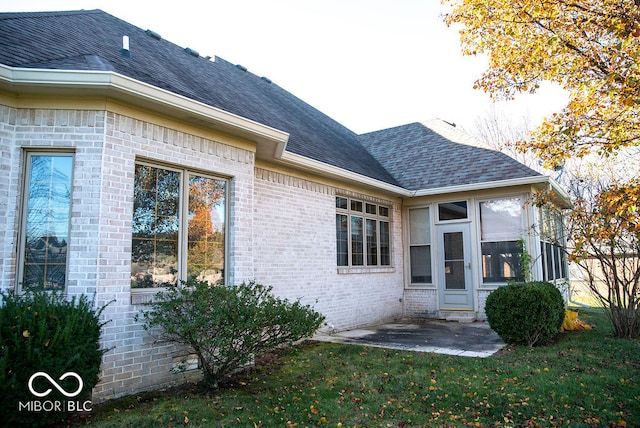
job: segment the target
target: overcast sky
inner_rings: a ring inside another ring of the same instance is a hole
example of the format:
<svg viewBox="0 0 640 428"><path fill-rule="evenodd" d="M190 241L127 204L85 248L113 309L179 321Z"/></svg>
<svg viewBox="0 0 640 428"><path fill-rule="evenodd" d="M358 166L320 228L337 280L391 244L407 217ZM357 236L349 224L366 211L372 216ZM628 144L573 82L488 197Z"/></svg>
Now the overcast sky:
<svg viewBox="0 0 640 428"><path fill-rule="evenodd" d="M265 77L332 117L357 133L361 133L428 119L438 118L457 123L468 129L472 128L477 117L486 114L491 102L486 94L471 88L485 66L484 58L461 57L457 30L445 26L442 20L444 9L438 0L185 0L170 2L131 0L0 0L0 12L101 9L143 29L151 29L173 43L196 50L202 55L218 56L233 63L241 64L257 75ZM518 117L527 114L534 123L562 107L564 99L561 91L549 87L536 96L525 96L516 102L499 107Z"/></svg>

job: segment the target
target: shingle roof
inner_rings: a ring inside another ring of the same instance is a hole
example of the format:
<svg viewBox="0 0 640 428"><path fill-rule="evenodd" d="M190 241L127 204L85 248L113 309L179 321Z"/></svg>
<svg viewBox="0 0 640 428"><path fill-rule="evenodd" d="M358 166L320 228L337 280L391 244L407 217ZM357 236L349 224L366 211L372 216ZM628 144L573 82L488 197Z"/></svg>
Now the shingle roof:
<svg viewBox="0 0 640 428"><path fill-rule="evenodd" d="M396 181L360 144L355 133L275 84L217 57L214 61L188 53L185 49L99 10L85 11L22 13L0 13L0 63L13 67L32 68L112 71L275 128L290 134L287 151L394 185ZM121 55L122 37L129 36L131 58Z"/></svg>
<svg viewBox="0 0 640 428"><path fill-rule="evenodd" d="M540 174L503 153L484 147L470 136L444 121L434 120L421 123L414 123L365 134L359 136L360 141L367 149L399 182L402 187L412 191L506 180L542 176Z"/></svg>
<svg viewBox="0 0 640 428"><path fill-rule="evenodd" d="M213 61L190 53L181 47L99 10L85 11L21 13L0 13L0 63L13 67L76 70L112 71L289 133L286 151L413 191L541 175L501 153L473 145L465 135L442 122L416 123L370 133L358 135L270 81L217 57ZM123 36L129 36L130 58L121 54Z"/></svg>

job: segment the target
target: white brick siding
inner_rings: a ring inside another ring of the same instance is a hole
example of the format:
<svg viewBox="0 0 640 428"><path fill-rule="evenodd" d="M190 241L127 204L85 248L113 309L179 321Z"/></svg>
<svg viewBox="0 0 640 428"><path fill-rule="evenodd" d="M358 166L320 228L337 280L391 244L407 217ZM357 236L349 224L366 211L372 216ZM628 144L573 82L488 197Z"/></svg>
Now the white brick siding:
<svg viewBox="0 0 640 428"><path fill-rule="evenodd" d="M391 235L392 257L392 266L388 268L364 269L353 269L348 273L338 273L336 251L336 214L335 201L336 189L313 181L263 169L257 169L255 183L254 239L255 251L255 278L257 282L273 286L276 293L291 300L301 299L303 303L311 305L326 316L326 323L330 328L343 329L378 322L385 319L396 318L402 314L402 303L403 287L401 226L400 209L390 202L370 199L376 203L385 203L391 207L392 225ZM367 195L356 195L366 200Z"/></svg>
<svg viewBox="0 0 640 428"><path fill-rule="evenodd" d="M404 293L404 312L406 317L421 317L438 318L438 296L436 288L426 288L424 289L406 289Z"/></svg>
<svg viewBox="0 0 640 428"><path fill-rule="evenodd" d="M94 111L19 109L1 106L0 111L0 139L2 155L0 162L0 178L5 185L1 189L3 197L0 201L2 266L0 287L5 290L16 287L16 253L23 167L23 149L68 149L74 151L73 199L70 235L67 291L70 295L81 294L95 295L98 307L109 303L102 318L106 323L101 339L103 348L110 349L104 358L100 382L94 391L94 401L182 381L181 377L169 373L173 359L180 351L173 346L154 343L154 339L133 319L142 307L131 303L130 283L131 237L133 198L134 165L137 157L207 172L230 179L229 204L231 208L229 273L231 278L250 278L253 273L252 236L254 156L253 152L113 113Z"/></svg>
<svg viewBox="0 0 640 428"><path fill-rule="evenodd" d="M251 280L273 286L276 293L291 300L300 299L325 315L330 328L343 329L400 317L403 313L403 265L401 205L398 200L390 201L375 195L345 190L293 175L255 167L255 152L217 141L112 112L83 110L22 109L0 106L0 179L3 185L0 189L0 252L1 256L0 289L7 290L16 286L16 259L25 149L66 149L75 152L67 291L71 295L95 295L96 306L108 305L103 314L102 347L109 350L104 356L100 381L94 390L94 401L181 382L183 377L170 373L174 360L184 352L172 345L157 344L135 319L142 307L130 289L134 170L136 159L192 169L229 179L229 217L227 270L231 284ZM336 265L335 196L337 192L390 207L392 266L372 269L338 269Z"/></svg>

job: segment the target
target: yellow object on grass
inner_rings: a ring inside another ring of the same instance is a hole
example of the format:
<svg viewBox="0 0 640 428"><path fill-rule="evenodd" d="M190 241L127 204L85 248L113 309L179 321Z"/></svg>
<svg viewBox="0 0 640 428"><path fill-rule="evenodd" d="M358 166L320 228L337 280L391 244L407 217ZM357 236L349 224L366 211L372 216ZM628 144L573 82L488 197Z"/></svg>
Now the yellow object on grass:
<svg viewBox="0 0 640 428"><path fill-rule="evenodd" d="M578 318L578 313L579 312L567 309L565 311L565 318L562 327L562 331L576 331L589 330L593 327Z"/></svg>

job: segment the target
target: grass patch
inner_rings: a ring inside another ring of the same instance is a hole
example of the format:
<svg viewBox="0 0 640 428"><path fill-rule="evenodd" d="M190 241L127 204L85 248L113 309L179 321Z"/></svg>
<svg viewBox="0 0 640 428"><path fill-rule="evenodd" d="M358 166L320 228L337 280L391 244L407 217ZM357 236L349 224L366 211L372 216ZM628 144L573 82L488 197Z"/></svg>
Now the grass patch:
<svg viewBox="0 0 640 428"><path fill-rule="evenodd" d="M235 385L215 391L204 391L193 385L163 393L138 394L96 406L86 424L98 427L230 427L337 427L478 426L569 426L573 427L640 426L640 341L612 339L606 318L597 311L582 312L579 317L596 326L590 331L561 333L551 344L543 347L507 347L491 358L479 359L328 343L306 343L289 350L273 362L246 373Z"/></svg>

